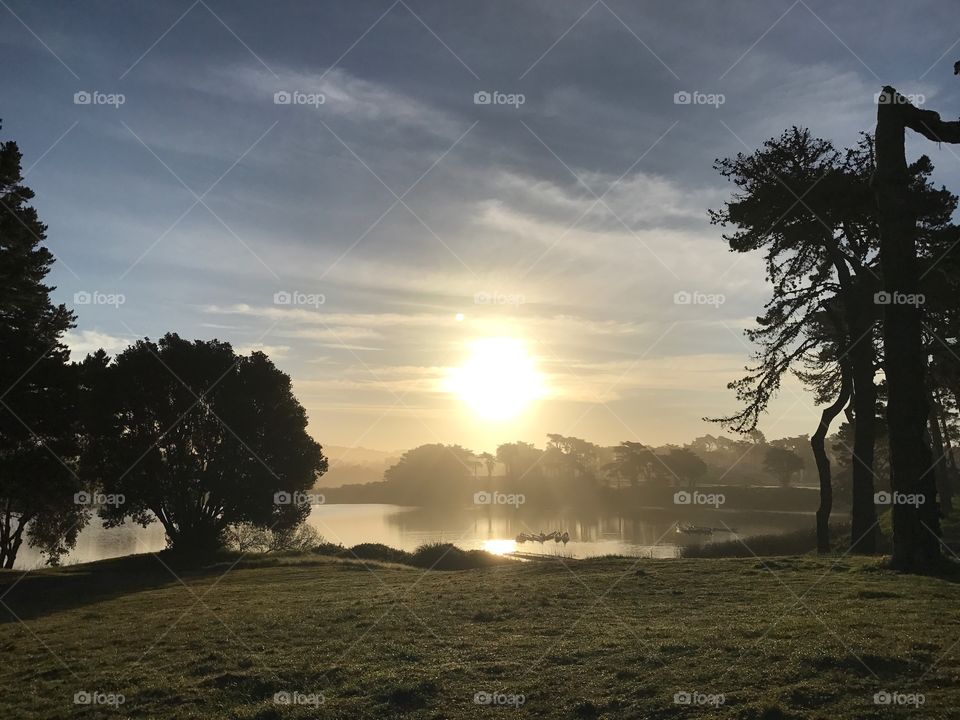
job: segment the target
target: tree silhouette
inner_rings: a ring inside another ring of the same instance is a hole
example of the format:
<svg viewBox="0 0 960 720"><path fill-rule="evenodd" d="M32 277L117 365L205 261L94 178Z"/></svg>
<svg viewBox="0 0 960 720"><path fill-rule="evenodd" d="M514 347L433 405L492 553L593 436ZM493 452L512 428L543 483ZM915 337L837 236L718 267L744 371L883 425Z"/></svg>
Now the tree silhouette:
<svg viewBox="0 0 960 720"><path fill-rule="evenodd" d="M815 404L829 403L822 411L817 429L810 438L810 445L813 453L818 474L820 502L816 514L816 529L818 552L827 553L831 550L829 524L833 503L833 484L831 464L825 445L826 438L833 420L846 408L848 421L853 419L853 410L848 404L852 395L853 385L850 358L842 353L842 348L848 336L837 311L828 300L825 311L816 319L813 332L820 332L822 344L819 353L805 364L806 370L795 372L813 392Z"/></svg>
<svg viewBox="0 0 960 720"><path fill-rule="evenodd" d="M891 485L894 492L922 496L926 501L919 505L895 503L892 509L894 531L892 565L903 570L922 570L940 558L940 521L934 465L926 435L930 412L926 382L927 356L923 340L923 324L920 306L914 303L892 302L884 307L883 335L885 352L885 372L889 396L887 411L891 459ZM960 143L960 122L943 122L937 112L917 109L891 86L885 86L879 96L876 131L877 163L873 186L879 213L880 257L885 290L890 297L916 297L920 292L921 277L918 265L917 237L919 208L910 191L910 178L905 153L905 129L909 128L933 142Z"/></svg>
<svg viewBox="0 0 960 720"><path fill-rule="evenodd" d="M711 212L712 222L739 228L734 234L725 236L734 252L763 251L773 295L756 327L746 333L758 347L757 364L747 377L731 385L746 406L740 414L719 420L736 429L752 428L778 390L784 375L811 354L822 360L825 347L837 350L833 361L849 364L854 416L858 419L852 452L855 459L851 521L851 544L857 551L874 551L876 518L873 500L873 455L876 394L874 379L877 368L875 341L876 311L872 300L878 280L872 267L876 248L876 213L869 187L873 148L869 138L842 154L828 140L813 137L808 130L795 127L767 143L752 155L717 161L717 169L742 191L723 209Z"/></svg>
<svg viewBox="0 0 960 720"><path fill-rule="evenodd" d="M522 490L528 485L539 478L540 472L540 462L543 452L530 443L519 441L501 444L497 449L496 454L497 460L504 464L506 474L512 490Z"/></svg>
<svg viewBox="0 0 960 720"><path fill-rule="evenodd" d="M487 475L487 489L491 489L492 475L495 468L496 460L495 456L488 452L481 452L478 457L483 463L485 467Z"/></svg>
<svg viewBox="0 0 960 720"><path fill-rule="evenodd" d="M328 467L320 446L306 433L307 414L293 395L289 377L278 370L263 352L239 357L228 344L214 340L190 342L170 333L156 343L143 339L118 355L108 366L105 355L92 356L84 369L93 388L88 429L89 441L81 459L85 475L108 495L123 496L124 502L100 508L109 526L129 518L144 526L156 519L162 524L172 548L203 551L220 545L227 527L246 522L259 527L284 528L300 523L311 509L301 496Z"/></svg>
<svg viewBox="0 0 960 720"><path fill-rule="evenodd" d="M460 504L468 501L470 495L478 489L466 481L475 476L475 470L480 466L470 451L458 445L449 446L437 443L422 445L405 452L397 463L386 470L384 480L394 487L404 500L412 504Z"/></svg>
<svg viewBox="0 0 960 720"><path fill-rule="evenodd" d="M794 451L773 445L768 447L764 457L764 467L776 477L782 486L789 486L792 476L804 468L803 460Z"/></svg>
<svg viewBox="0 0 960 720"><path fill-rule="evenodd" d="M670 473L681 481L686 483L688 490L694 490L697 481L707 472L707 466L698 455L688 448L672 448L666 455L663 460Z"/></svg>
<svg viewBox="0 0 960 720"><path fill-rule="evenodd" d="M78 531L87 519L86 506L75 501L75 493L83 489L74 468L77 451L75 379L73 369L68 366L69 351L63 342L64 333L73 326L74 316L64 305L53 305L49 294L54 288L44 283L55 257L43 244L47 231L29 202L35 194L22 183L21 154L15 141L0 143L0 567L12 568L25 537L54 563L74 545Z"/></svg>
<svg viewBox="0 0 960 720"><path fill-rule="evenodd" d="M831 421L844 405L837 400L844 394L844 372L849 385L854 422L851 545L856 551L871 552L875 550L876 518L873 498L877 395L874 376L880 365L877 326L880 314L875 295L880 286L878 213L871 186L874 170L873 138L865 134L856 146L840 153L829 141L813 137L806 129L792 128L754 153L716 162L719 172L733 181L740 192L720 210L711 212L712 222L738 229L726 238L735 252L763 251L773 295L748 337L760 347L747 376L731 385L744 405L742 412L717 420L738 431L753 428L789 370L795 372L814 389L818 402L831 402L827 416ZM951 199L928 184L929 160L907 168L913 200L927 237L934 239L953 233ZM826 429L813 435L822 489L827 490L830 482L822 444ZM825 530L830 502L821 504L821 536ZM797 370L798 363L807 368L807 373Z"/></svg>

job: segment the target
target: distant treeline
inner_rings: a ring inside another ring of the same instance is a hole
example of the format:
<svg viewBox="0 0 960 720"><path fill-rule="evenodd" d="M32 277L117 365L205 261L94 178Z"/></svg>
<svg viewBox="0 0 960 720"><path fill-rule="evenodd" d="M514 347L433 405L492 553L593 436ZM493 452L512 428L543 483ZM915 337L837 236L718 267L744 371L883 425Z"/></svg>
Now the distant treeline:
<svg viewBox="0 0 960 720"><path fill-rule="evenodd" d="M502 504L535 503L546 508L585 504L664 507L684 503L685 496L677 492L722 496L720 502L731 509L812 511L816 509L815 464L806 435L769 442L758 431L743 440L706 435L685 446L650 447L630 440L614 447L602 447L580 438L551 434L544 449L522 441L501 444L494 453L475 453L458 445L427 444L408 451L384 473L383 481L322 489L327 502L386 503L405 505L458 506L466 504ZM790 487L808 481L809 487ZM700 495L690 501L702 504Z"/></svg>

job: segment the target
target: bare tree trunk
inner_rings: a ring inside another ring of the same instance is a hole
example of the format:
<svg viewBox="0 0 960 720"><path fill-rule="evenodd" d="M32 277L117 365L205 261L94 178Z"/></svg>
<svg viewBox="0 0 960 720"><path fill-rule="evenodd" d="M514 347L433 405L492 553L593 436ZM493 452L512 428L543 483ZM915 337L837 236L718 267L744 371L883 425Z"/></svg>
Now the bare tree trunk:
<svg viewBox="0 0 960 720"><path fill-rule="evenodd" d="M935 112L918 110L890 86L883 89L878 106L876 137L877 166L873 182L877 202L880 237L880 259L885 289L892 301L885 305L884 328L885 372L888 388L887 415L890 441L891 485L894 493L922 497L922 504L895 502L892 507L894 536L892 566L905 570L921 570L940 557L940 527L935 484L930 468L932 458L925 437L928 415L926 383L926 356L922 340L922 319L918 305L897 300L903 296L917 295L919 290L916 247L916 224L908 199L908 179L904 145L905 128L910 127L930 139L960 142L960 123L943 123Z"/></svg>
<svg viewBox="0 0 960 720"><path fill-rule="evenodd" d="M849 352L853 385L854 433L852 465L851 547L854 552L870 554L876 551L877 520L874 499L874 466L876 423L876 387L874 382L875 368L872 321L864 308L860 307L854 314L856 323L850 325L853 344ZM863 298L853 301L858 305L862 305Z"/></svg>
<svg viewBox="0 0 960 720"><path fill-rule="evenodd" d="M849 400L851 392L851 381L849 371L844 362L841 366L841 386L837 399L829 406L823 410L818 428L811 438L811 445L818 471L820 487L820 504L816 514L817 542L819 553L828 553L830 549L829 518L832 511L832 482L830 462L825 450L825 441L830 425Z"/></svg>
<svg viewBox="0 0 960 720"><path fill-rule="evenodd" d="M943 435L940 426L940 416L942 409L937 401L935 394L931 392L929 398L930 407L929 424L929 433L933 454L935 458L934 465L935 480L940 500L941 513L945 517L949 515L952 508L952 494L950 472L948 461L948 450L945 444Z"/></svg>
<svg viewBox="0 0 960 720"><path fill-rule="evenodd" d="M823 239L830 253L839 281L846 328L847 344L840 357L842 366L852 384L853 407L855 420L853 424L854 436L852 452L851 551L872 555L876 550L877 521L874 500L874 462L876 435L875 334L875 311L873 305L873 284L864 271L853 275L832 234L827 233ZM833 318L838 329L842 324Z"/></svg>
<svg viewBox="0 0 960 720"><path fill-rule="evenodd" d="M951 441L948 422L949 412L943 401L940 391L935 391L934 400L936 407L941 434L945 445L947 464L950 477L950 483L949 483L951 499L953 494L954 485L958 471L957 463L952 441Z"/></svg>

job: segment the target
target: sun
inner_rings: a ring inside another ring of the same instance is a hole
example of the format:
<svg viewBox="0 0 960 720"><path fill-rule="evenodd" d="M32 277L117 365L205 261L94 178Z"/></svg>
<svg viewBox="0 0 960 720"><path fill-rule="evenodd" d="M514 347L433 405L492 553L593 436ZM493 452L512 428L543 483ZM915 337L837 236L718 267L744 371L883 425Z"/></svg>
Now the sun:
<svg viewBox="0 0 960 720"><path fill-rule="evenodd" d="M480 338L469 343L469 355L462 366L451 370L448 378L447 389L458 396L480 417L487 420L509 420L517 417L535 400L545 395L543 379L522 341L513 337Z"/></svg>

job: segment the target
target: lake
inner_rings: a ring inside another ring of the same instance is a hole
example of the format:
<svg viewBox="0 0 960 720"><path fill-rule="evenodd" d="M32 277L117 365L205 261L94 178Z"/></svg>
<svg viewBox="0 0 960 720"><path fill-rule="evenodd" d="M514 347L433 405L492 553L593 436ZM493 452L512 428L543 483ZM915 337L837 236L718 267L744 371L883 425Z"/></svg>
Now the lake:
<svg viewBox="0 0 960 720"><path fill-rule="evenodd" d="M677 556L679 546L766 534L779 534L814 525L812 513L745 512L741 511L643 508L620 513L607 511L566 511L548 512L487 506L458 509L412 508L381 504L331 504L314 506L308 520L328 541L350 546L365 542L375 542L410 551L425 542L450 542L467 549L485 549L496 553L555 554L578 558L609 554L666 558ZM144 528L132 524L106 529L96 519L80 533L75 550L65 559L65 563L81 563L136 553L155 552L165 548L164 532L158 522ZM519 533L549 533L555 530L568 531L571 540L566 546L551 541L517 544L514 540ZM38 567L43 560L33 549L25 546L20 551L15 567L23 569ZM713 535L686 535L675 532L677 522L717 528Z"/></svg>

